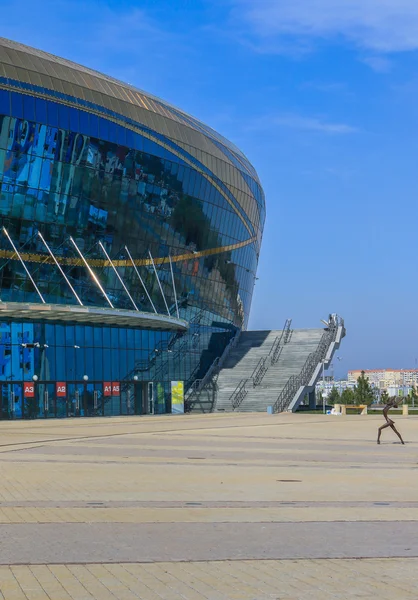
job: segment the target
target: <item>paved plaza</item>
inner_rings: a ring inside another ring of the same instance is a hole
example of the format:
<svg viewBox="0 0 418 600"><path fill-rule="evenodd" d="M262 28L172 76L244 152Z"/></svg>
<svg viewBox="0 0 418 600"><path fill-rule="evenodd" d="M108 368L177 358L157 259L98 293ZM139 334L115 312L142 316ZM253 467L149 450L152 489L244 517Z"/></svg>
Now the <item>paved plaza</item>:
<svg viewBox="0 0 418 600"><path fill-rule="evenodd" d="M354 416L226 414L75 420L0 422L0 597L9 600L85 600L89 599L200 600L244 600L415 599L418 595L418 417L394 417L407 444L403 447L391 431L384 430L380 447L376 445L376 431L382 416Z"/></svg>

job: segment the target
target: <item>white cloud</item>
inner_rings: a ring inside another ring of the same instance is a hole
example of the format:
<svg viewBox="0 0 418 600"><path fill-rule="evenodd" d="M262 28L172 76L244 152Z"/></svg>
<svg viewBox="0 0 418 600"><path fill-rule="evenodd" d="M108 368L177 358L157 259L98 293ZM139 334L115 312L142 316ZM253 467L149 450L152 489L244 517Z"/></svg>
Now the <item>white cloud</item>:
<svg viewBox="0 0 418 600"><path fill-rule="evenodd" d="M285 127L304 131L320 133L331 135L340 135L356 133L358 129L347 124L328 121L317 117L311 117L290 113L280 114L265 116L255 120L249 124L248 129L253 130L270 130L276 127Z"/></svg>
<svg viewBox="0 0 418 600"><path fill-rule="evenodd" d="M418 0L412 0L232 0L235 19L243 19L251 25L252 31L266 43L271 45L273 39L284 39L289 36L297 36L305 44L307 39L318 38L326 39L342 37L365 49L386 53L413 50L418 49Z"/></svg>
<svg viewBox="0 0 418 600"><path fill-rule="evenodd" d="M375 71L379 73L386 73L391 70L393 65L391 61L384 56L367 56L362 59L362 61Z"/></svg>

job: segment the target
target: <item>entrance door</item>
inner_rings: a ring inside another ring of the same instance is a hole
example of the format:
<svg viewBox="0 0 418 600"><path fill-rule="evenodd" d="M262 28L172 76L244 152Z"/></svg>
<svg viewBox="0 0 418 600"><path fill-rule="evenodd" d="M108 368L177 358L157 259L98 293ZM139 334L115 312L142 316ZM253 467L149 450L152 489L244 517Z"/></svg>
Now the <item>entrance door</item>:
<svg viewBox="0 0 418 600"><path fill-rule="evenodd" d="M53 418L57 416L56 396L55 393L56 392L54 383L37 383L37 389L39 412L39 418Z"/></svg>
<svg viewBox="0 0 418 600"><path fill-rule="evenodd" d="M83 399L83 412L82 416L103 416L104 407L103 388L103 384L100 382L90 382L85 384L84 388Z"/></svg>
<svg viewBox="0 0 418 600"><path fill-rule="evenodd" d="M141 395L142 385L141 383L133 382L123 383L120 389L120 410L122 415L126 415L143 414L139 411L142 407L142 400L139 400L139 396Z"/></svg>
<svg viewBox="0 0 418 600"><path fill-rule="evenodd" d="M135 415L142 415L144 412L143 408L144 402L144 382L135 382L133 385L133 397L134 411L133 411Z"/></svg>
<svg viewBox="0 0 418 600"><path fill-rule="evenodd" d="M8 419L23 418L23 389L21 383L5 383L1 382L0 405L1 412L0 419Z"/></svg>
<svg viewBox="0 0 418 600"><path fill-rule="evenodd" d="M40 401L40 393L39 384L32 381L23 381L22 399L17 400L16 393L16 386L14 383L12 395L14 395L14 418L36 419L40 416L43 416L43 412L41 412Z"/></svg>
<svg viewBox="0 0 418 600"><path fill-rule="evenodd" d="M145 390L145 407L144 414L154 414L154 406L155 402L154 395L154 383L149 381L146 385Z"/></svg>
<svg viewBox="0 0 418 600"><path fill-rule="evenodd" d="M55 416L58 418L64 418L69 416L69 403L68 386L66 382L56 382L55 387Z"/></svg>
<svg viewBox="0 0 418 600"><path fill-rule="evenodd" d="M93 384L93 416L103 416L105 409L105 399L103 393L103 385L100 381Z"/></svg>
<svg viewBox="0 0 418 600"><path fill-rule="evenodd" d="M122 412L122 404L121 389L120 382L103 382L103 414L106 416L118 416L125 413Z"/></svg>
<svg viewBox="0 0 418 600"><path fill-rule="evenodd" d="M78 383L71 383L67 384L68 410L68 417L78 417L83 415L84 411L84 405L83 401L84 395L84 384L80 382Z"/></svg>

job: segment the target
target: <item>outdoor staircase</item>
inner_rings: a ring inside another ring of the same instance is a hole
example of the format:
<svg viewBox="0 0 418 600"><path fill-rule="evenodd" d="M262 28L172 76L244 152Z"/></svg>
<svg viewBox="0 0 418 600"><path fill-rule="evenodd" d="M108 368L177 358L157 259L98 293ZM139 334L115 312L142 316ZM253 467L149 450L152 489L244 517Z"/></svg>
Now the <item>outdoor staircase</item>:
<svg viewBox="0 0 418 600"><path fill-rule="evenodd" d="M247 393L235 410L241 412L265 412L268 406L273 406L291 376L300 373L309 355L316 350L324 333L324 329L300 329L292 332L287 343L283 343L280 355L276 363L272 365L269 354L276 339L281 336L282 331L255 331L243 332L236 348L232 351L219 375L217 382L218 389L215 411L232 411L234 408L231 397L241 382L247 378L245 388ZM261 358L267 358L266 363L267 369L258 386L254 386L251 377Z"/></svg>

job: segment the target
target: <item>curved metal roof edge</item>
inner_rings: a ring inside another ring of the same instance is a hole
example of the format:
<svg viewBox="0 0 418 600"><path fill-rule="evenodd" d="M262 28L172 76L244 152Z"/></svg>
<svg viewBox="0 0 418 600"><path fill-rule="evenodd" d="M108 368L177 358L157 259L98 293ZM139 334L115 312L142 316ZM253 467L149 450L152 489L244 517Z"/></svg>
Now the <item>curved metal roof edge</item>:
<svg viewBox="0 0 418 600"><path fill-rule="evenodd" d="M4 302L0 301L0 318L31 320L73 322L93 325L97 324L122 327L177 330L187 330L189 326L187 321L166 315L122 309L112 309L104 307L68 305L62 304L44 304L36 303Z"/></svg>

